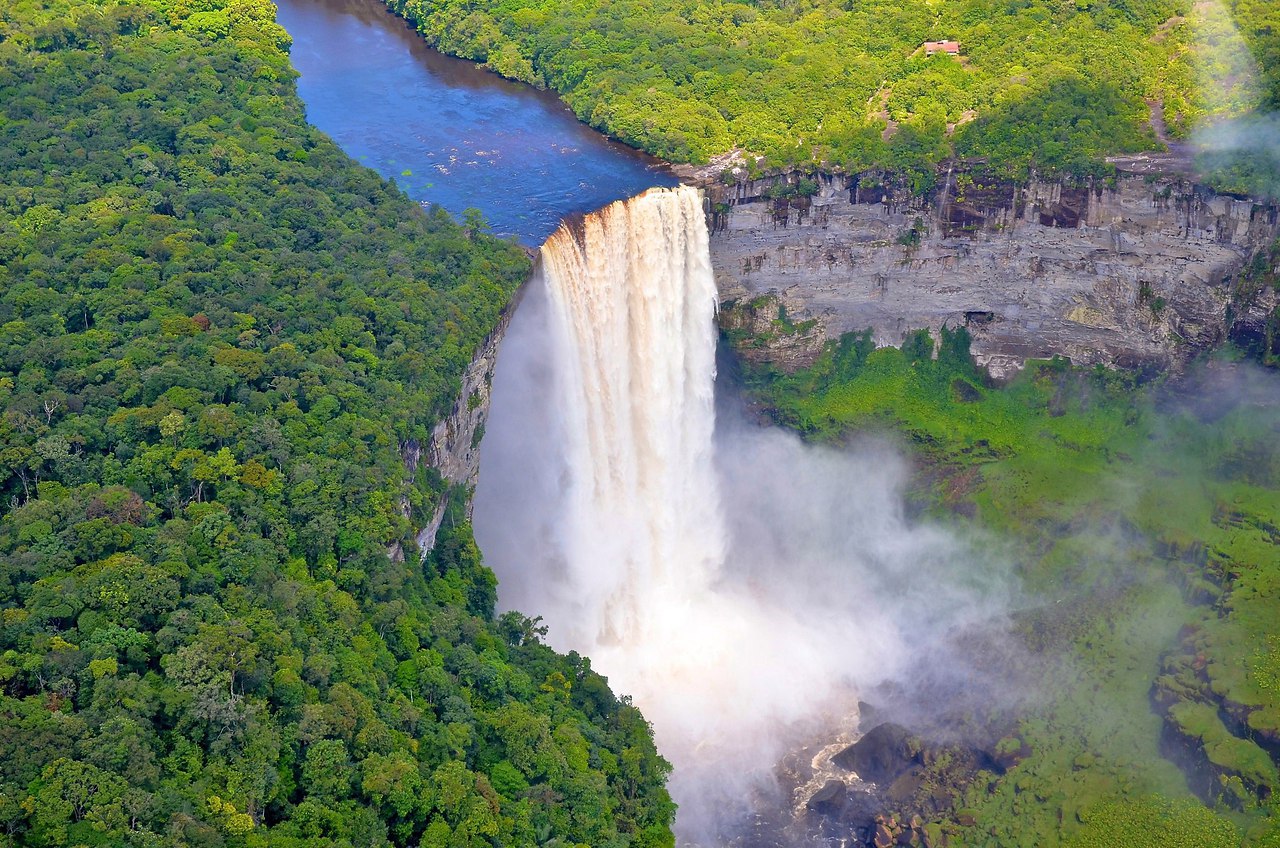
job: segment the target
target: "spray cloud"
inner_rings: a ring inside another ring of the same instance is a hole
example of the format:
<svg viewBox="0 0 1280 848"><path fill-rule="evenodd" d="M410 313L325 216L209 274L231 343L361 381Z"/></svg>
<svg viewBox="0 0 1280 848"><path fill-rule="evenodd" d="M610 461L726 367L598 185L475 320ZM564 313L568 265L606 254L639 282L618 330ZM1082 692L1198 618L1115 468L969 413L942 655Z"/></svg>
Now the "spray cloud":
<svg viewBox="0 0 1280 848"><path fill-rule="evenodd" d="M1189 19L1192 35L1188 59L1194 71L1196 85L1192 109L1196 122L1190 139L1197 158L1197 168L1212 184L1227 190L1263 197L1280 197L1280 115L1263 112L1264 95L1258 62L1233 20L1231 11L1219 0L1195 4Z"/></svg>
<svg viewBox="0 0 1280 848"><path fill-rule="evenodd" d="M499 577L501 605L546 618L553 646L584 652L617 692L631 695L653 724L660 749L675 765L670 789L680 807L677 829L682 839L709 845L734 825L755 793L768 792L776 763L790 746L856 710L856 695L925 656L940 657L947 634L1004 608L1003 579L996 566L982 566L941 530L911 525L903 511L904 463L884 445L836 451L805 446L791 434L752 426L730 412L715 418L715 294L701 200L695 189L655 190L609 207L555 233L542 250L541 270L503 342L475 501L477 539Z"/></svg>

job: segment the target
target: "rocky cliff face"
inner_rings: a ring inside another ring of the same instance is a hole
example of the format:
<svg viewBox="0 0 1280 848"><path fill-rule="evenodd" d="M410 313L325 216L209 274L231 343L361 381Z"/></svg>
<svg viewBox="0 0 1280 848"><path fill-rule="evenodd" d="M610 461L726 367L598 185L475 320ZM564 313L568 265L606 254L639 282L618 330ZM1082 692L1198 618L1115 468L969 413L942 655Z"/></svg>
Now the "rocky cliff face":
<svg viewBox="0 0 1280 848"><path fill-rule="evenodd" d="M816 194L806 197L772 180L706 185L713 230L711 249L726 327L766 341L742 353L792 369L813 360L826 340L870 328L878 345L896 345L915 329L967 326L977 360L997 377L1009 376L1029 358L1066 357L1076 364L1148 369L1176 368L1195 352L1226 337L1235 278L1250 258L1277 238L1277 206L1219 195L1183 179L1122 174L1113 180L1075 187L1055 182L1010 183L972 173L950 173L924 198L886 187L873 177L820 176ZM1233 320L1258 320L1243 303ZM1266 307L1255 297L1253 311Z"/></svg>
<svg viewBox="0 0 1280 848"><path fill-rule="evenodd" d="M437 469L446 483L473 487L479 472L479 448L490 407L490 395L499 346L524 291L521 287L503 312L497 324L476 351L474 358L462 375L460 393L450 413L433 427L424 455L420 445L413 443L402 446L402 456L411 474L422 461ZM448 503L445 495L440 501L426 525L419 532L417 539L420 554L424 555L432 549ZM467 510L470 515L471 504L468 497Z"/></svg>

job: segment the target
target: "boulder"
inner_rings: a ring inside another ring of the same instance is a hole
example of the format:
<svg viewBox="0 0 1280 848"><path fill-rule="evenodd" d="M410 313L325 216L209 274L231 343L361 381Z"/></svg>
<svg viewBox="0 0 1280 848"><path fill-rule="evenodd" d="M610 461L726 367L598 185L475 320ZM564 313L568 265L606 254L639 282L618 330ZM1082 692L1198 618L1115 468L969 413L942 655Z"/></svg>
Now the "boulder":
<svg viewBox="0 0 1280 848"><path fill-rule="evenodd" d="M854 772L863 780L885 786L889 785L914 767L920 764L919 744L903 726L886 722L873 728L856 742L833 757L832 762L839 767Z"/></svg>
<svg viewBox="0 0 1280 848"><path fill-rule="evenodd" d="M811 810L821 815L832 816L839 816L844 810L848 795L846 786L842 781L833 779L826 782L808 801L806 806Z"/></svg>

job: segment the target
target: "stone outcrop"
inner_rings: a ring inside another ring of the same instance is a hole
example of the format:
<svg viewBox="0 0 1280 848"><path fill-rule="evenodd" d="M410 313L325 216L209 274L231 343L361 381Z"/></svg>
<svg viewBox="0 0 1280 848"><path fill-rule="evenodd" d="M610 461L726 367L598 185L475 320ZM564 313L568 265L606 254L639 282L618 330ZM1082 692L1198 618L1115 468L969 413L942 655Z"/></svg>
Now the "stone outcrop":
<svg viewBox="0 0 1280 848"><path fill-rule="evenodd" d="M850 773L851 782L837 776L827 780L805 803L806 844L840 844L865 848L888 848L896 845L929 848L946 844L942 822L978 773L1000 769L988 751L960 744L931 741L895 723L880 723L831 759L831 764Z"/></svg>
<svg viewBox="0 0 1280 848"><path fill-rule="evenodd" d="M490 396L493 376L500 344L524 292L523 286L503 311L497 324L481 344L462 376L460 392L449 414L440 420L433 428L423 456L421 448L416 443L402 446L402 456L411 473L421 460L436 469L446 483L473 487L479 472L479 449L490 406ZM417 541L420 554L424 555L431 550L448 504L446 494L440 501L427 524L418 532ZM471 505L469 496L466 510L470 515Z"/></svg>
<svg viewBox="0 0 1280 848"><path fill-rule="evenodd" d="M819 175L803 192L796 176L732 183L707 182L712 257L728 330L760 327L762 319L775 330L761 349L747 353L791 369L813 360L826 340L870 328L878 345L897 345L913 329L967 326L977 360L997 377L1011 376L1028 358L1066 357L1076 364L1156 370L1179 367L1191 354L1226 338L1235 276L1260 249L1271 244L1278 234L1276 206L1217 194L1184 178L1121 173L1112 180L1074 186L1058 182L1011 183L973 173L948 173L923 197L883 184L878 176Z"/></svg>
<svg viewBox="0 0 1280 848"><path fill-rule="evenodd" d="M888 785L920 763L920 746L907 729L894 723L887 722L875 726L855 742L832 758L832 762L839 767L855 772L864 780L878 784Z"/></svg>

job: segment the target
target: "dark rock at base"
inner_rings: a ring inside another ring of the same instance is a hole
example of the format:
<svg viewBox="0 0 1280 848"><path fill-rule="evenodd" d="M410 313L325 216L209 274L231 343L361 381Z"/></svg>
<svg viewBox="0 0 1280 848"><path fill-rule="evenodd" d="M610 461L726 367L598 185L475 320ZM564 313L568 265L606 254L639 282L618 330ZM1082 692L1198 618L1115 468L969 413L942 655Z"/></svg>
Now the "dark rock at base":
<svg viewBox="0 0 1280 848"><path fill-rule="evenodd" d="M881 802L864 789L847 787L842 781L833 779L829 781L810 798L806 805L808 810L832 820L842 822L856 831L870 832L875 822L875 817Z"/></svg>
<svg viewBox="0 0 1280 848"><path fill-rule="evenodd" d="M908 765L906 770L895 778L884 791L885 797L892 803L896 805L906 805L911 803L923 786L922 770L913 764Z"/></svg>
<svg viewBox="0 0 1280 848"><path fill-rule="evenodd" d="M870 728L863 737L831 758L834 765L856 773L866 784L846 778L841 787L825 785L808 806L804 826L815 839L788 844L843 844L858 848L874 848L878 827L883 826L880 842L890 839L890 848L945 848L943 825L956 822L959 802L980 772L1002 772L1001 762L1011 765L1015 752L1015 726L1006 693L1019 678L1018 658L1000 652L1003 634L976 629L962 634L956 643L965 656L996 657L1000 662L976 675L969 666L952 670L935 668L899 682L882 685L870 694L872 701L857 704L861 728Z"/></svg>
<svg viewBox="0 0 1280 848"><path fill-rule="evenodd" d="M848 797L847 786L839 780L830 780L807 801L807 808L819 814L830 816L839 816L844 810Z"/></svg>
<svg viewBox="0 0 1280 848"><path fill-rule="evenodd" d="M864 780L884 786L891 784L901 776L920 763L920 750L917 740L902 726L891 723L883 723L873 728L856 742L833 757L832 762L840 768L853 771Z"/></svg>

